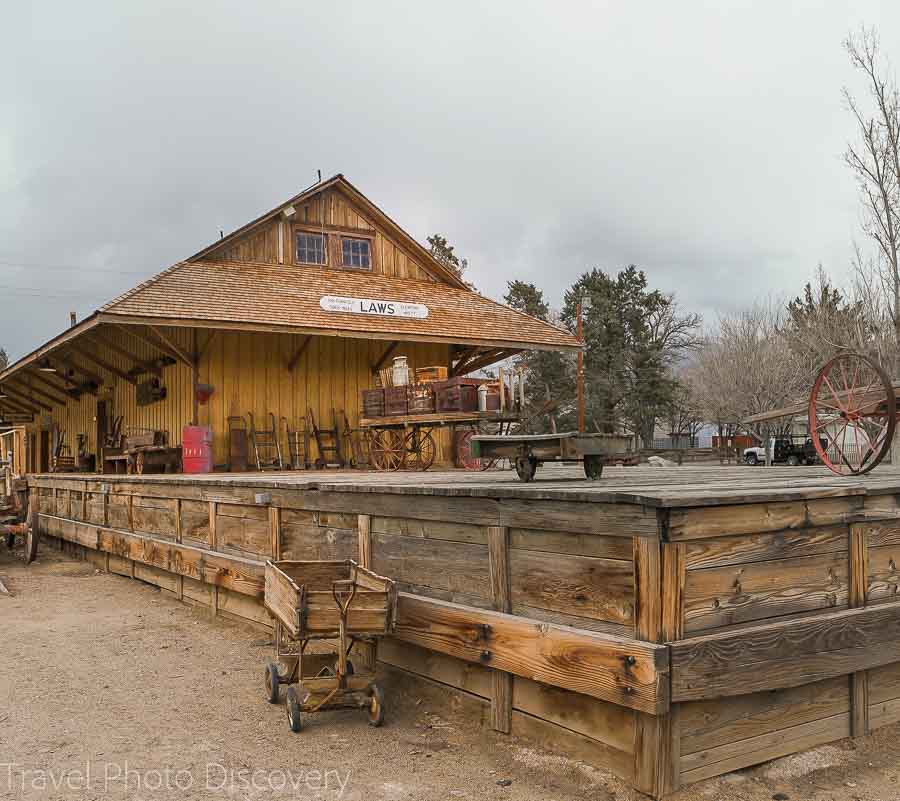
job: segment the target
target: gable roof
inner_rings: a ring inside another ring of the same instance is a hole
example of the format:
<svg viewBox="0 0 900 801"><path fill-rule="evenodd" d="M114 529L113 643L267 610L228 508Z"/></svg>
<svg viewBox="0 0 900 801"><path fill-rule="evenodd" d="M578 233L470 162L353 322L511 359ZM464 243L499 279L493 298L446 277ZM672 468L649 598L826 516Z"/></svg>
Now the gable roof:
<svg viewBox="0 0 900 801"><path fill-rule="evenodd" d="M406 245L423 263L423 269L448 284L461 289L471 288L454 272L435 259L430 252L345 178L343 174L339 174L317 183L235 230L191 256L185 261L194 261L207 258L217 250L233 242L254 229L279 216L283 210L296 204L301 204L316 195L330 188L336 188L344 193L358 206L362 208L381 227L403 241Z"/></svg>
<svg viewBox="0 0 900 801"><path fill-rule="evenodd" d="M522 313L473 292L434 283L344 271L262 263L201 261L178 263L101 308L101 318L119 317L165 324L201 324L341 335L503 347L553 350L578 348L578 340L565 330ZM429 309L425 319L327 311L319 304L325 295L422 304Z"/></svg>

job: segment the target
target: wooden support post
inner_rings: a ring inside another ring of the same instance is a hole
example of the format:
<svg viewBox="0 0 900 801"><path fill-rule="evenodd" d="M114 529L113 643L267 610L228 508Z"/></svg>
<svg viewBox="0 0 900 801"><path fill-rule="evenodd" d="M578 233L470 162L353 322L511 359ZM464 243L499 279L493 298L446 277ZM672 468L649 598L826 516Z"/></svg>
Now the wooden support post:
<svg viewBox="0 0 900 801"><path fill-rule="evenodd" d="M199 363L198 344L197 329L195 327L192 331L192 357L190 362L191 378L192 425L196 426L199 425L199 401L197 391L199 383Z"/></svg>
<svg viewBox="0 0 900 801"><path fill-rule="evenodd" d="M506 613L511 611L509 552L509 536L507 527L488 527L488 541L492 597L495 610ZM509 734L511 730L513 691L513 678L510 673L493 669L492 677L491 722L494 730Z"/></svg>
<svg viewBox="0 0 900 801"><path fill-rule="evenodd" d="M360 514L357 518L358 532L358 562L363 567L371 570L373 555L372 548L371 515ZM377 655L377 646L369 644L360 643L357 647L364 667L371 672L376 669Z"/></svg>
<svg viewBox="0 0 900 801"><path fill-rule="evenodd" d="M176 543L181 544L183 541L182 516L182 501L179 497L173 500L173 512L175 520L175 535ZM177 578L177 595L180 601L184 599L184 576L179 574Z"/></svg>
<svg viewBox="0 0 900 801"><path fill-rule="evenodd" d="M867 528L864 524L850 524L850 580L848 604L851 608L866 606L867 600L869 565ZM869 734L869 714L868 671L862 670L849 675L851 736L856 737Z"/></svg>
<svg viewBox="0 0 900 801"><path fill-rule="evenodd" d="M635 537L633 541L635 600L635 635L637 639L655 642L666 642L683 637L685 564L684 544L661 543L651 538ZM633 784L643 792L658 799L678 789L680 768L680 730L678 705L672 705L668 713L660 715L651 715L635 711Z"/></svg>
<svg viewBox="0 0 900 801"><path fill-rule="evenodd" d="M209 535L210 549L214 551L218 551L218 541L216 521L218 504L214 501L209 501ZM211 612L214 617L218 615L218 585L214 584L211 588Z"/></svg>
<svg viewBox="0 0 900 801"><path fill-rule="evenodd" d="M269 523L270 543L271 559L276 560L281 559L281 509L276 506L269 506Z"/></svg>

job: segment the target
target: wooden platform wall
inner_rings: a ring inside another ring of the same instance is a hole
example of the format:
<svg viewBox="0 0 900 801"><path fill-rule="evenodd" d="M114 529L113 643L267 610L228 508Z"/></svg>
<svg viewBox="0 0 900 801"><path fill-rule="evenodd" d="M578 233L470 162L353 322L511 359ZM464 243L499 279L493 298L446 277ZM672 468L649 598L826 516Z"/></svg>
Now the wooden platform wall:
<svg viewBox="0 0 900 801"><path fill-rule="evenodd" d="M274 489L259 493L250 488L205 488L188 483L146 484L40 477L34 480L33 496L41 532L66 542L103 568L161 586L179 599L264 625L270 623L260 601L265 558L325 559L353 557L398 581L402 592L397 637L385 641L379 655L383 663L463 693L484 707L484 720L497 730L524 735L558 752L607 768L634 782L642 746L642 722L669 707L665 647L633 640L638 624L633 557L638 540L656 541L657 512L640 507L546 502L537 514L528 502L465 498L422 498L413 503L401 496Z"/></svg>

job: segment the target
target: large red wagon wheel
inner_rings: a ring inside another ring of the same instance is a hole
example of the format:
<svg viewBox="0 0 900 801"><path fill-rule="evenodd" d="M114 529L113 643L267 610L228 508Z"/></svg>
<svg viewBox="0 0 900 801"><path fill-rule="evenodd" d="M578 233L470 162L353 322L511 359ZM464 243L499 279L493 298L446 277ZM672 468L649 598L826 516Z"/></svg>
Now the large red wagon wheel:
<svg viewBox="0 0 900 801"><path fill-rule="evenodd" d="M834 358L825 364L819 373L810 396L808 417L810 437L819 457L828 468L839 475L861 475L871 470L881 462L891 447L896 421L896 397L891 383L884 371L871 358L855 353L845 353Z"/></svg>

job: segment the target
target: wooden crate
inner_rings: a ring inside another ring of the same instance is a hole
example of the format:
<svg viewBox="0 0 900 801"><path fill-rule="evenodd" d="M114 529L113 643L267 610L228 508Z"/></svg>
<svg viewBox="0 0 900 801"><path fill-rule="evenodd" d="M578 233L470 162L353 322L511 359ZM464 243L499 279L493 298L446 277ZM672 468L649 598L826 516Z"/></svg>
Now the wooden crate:
<svg viewBox="0 0 900 801"><path fill-rule="evenodd" d="M477 411L478 406L477 393L477 387L473 385L457 384L449 386L444 386L435 391L437 412L462 412Z"/></svg>
<svg viewBox="0 0 900 801"><path fill-rule="evenodd" d="M432 366L415 369L415 377L417 383L429 383L447 380L448 376L448 368L444 366Z"/></svg>
<svg viewBox="0 0 900 801"><path fill-rule="evenodd" d="M429 384L420 384L409 388L409 414L429 414L435 412L435 392Z"/></svg>
<svg viewBox="0 0 900 801"><path fill-rule="evenodd" d="M408 387L404 386L402 387L388 387L384 390L385 396L384 414L388 416L408 415L409 405L409 398Z"/></svg>
<svg viewBox="0 0 900 801"><path fill-rule="evenodd" d="M363 416L368 418L375 417L382 417L385 413L385 390L381 388L362 390L363 412Z"/></svg>

